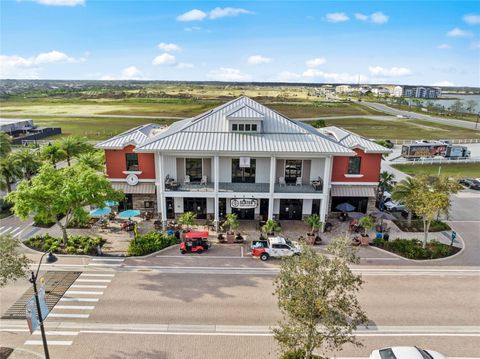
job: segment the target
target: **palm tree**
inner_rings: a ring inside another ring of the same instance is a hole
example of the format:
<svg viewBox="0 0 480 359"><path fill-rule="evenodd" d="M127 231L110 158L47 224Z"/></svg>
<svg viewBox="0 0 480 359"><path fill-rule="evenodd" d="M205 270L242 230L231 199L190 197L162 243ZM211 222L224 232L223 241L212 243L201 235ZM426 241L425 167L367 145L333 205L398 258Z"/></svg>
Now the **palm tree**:
<svg viewBox="0 0 480 359"><path fill-rule="evenodd" d="M18 161L11 153L9 155L0 159L0 175L3 179L4 185L7 193L11 192L11 183L15 181L15 179L22 177L22 171Z"/></svg>
<svg viewBox="0 0 480 359"><path fill-rule="evenodd" d="M414 190L416 185L415 180L411 177L407 177L407 178L401 181L395 186L393 190L392 197L393 199L401 202L405 202L412 194L413 190ZM408 215L408 223L410 226L412 217L412 212L409 208Z"/></svg>
<svg viewBox="0 0 480 359"><path fill-rule="evenodd" d="M93 151L84 153L77 155L78 162L97 171L103 171L105 159L104 158L104 152L102 151Z"/></svg>
<svg viewBox="0 0 480 359"><path fill-rule="evenodd" d="M55 169L56 167L56 163L66 158L66 153L60 146L58 142L54 142L53 144L51 143L41 148L41 157L50 162Z"/></svg>
<svg viewBox="0 0 480 359"><path fill-rule="evenodd" d="M192 212L184 212L180 217L178 222L183 226L186 226L187 230L189 230L191 226L195 225L196 221L196 214Z"/></svg>
<svg viewBox="0 0 480 359"><path fill-rule="evenodd" d="M23 178L29 179L36 174L42 163L39 157L38 152L29 148L23 148L23 149L13 154L13 157L17 160L20 167L23 173Z"/></svg>
<svg viewBox="0 0 480 359"><path fill-rule="evenodd" d="M274 234L275 232L279 232L281 231L281 227L276 221L272 219L268 219L265 223L263 227L262 226L262 231L268 235L269 234Z"/></svg>
<svg viewBox="0 0 480 359"><path fill-rule="evenodd" d="M395 175L386 171L382 171L380 175L379 186L382 192L382 196L384 191L391 191L393 187L393 182L395 178Z"/></svg>
<svg viewBox="0 0 480 359"><path fill-rule="evenodd" d="M62 139L59 144L60 148L65 152L68 165L69 167L71 164L71 158L82 153L92 150L92 146L87 143L87 139L85 137L75 136L70 136Z"/></svg>
<svg viewBox="0 0 480 359"><path fill-rule="evenodd" d="M11 137L5 132L0 132L0 157L2 158L9 154L11 151Z"/></svg>

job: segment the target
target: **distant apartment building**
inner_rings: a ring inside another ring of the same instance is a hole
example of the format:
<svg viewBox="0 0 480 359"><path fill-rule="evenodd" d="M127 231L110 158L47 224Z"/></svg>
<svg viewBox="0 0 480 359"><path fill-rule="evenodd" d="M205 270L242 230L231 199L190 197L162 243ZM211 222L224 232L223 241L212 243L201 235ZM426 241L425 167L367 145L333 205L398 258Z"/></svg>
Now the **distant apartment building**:
<svg viewBox="0 0 480 359"><path fill-rule="evenodd" d="M423 98L437 98L441 96L441 89L437 87L414 86L404 86L403 89L402 96L404 97Z"/></svg>
<svg viewBox="0 0 480 359"><path fill-rule="evenodd" d="M388 88L384 87L375 87L371 89L371 91L375 96L380 97L384 97L389 96L391 95L391 91Z"/></svg>
<svg viewBox="0 0 480 359"><path fill-rule="evenodd" d="M354 91L352 87L349 85L340 85L335 87L335 92L338 94L346 94L350 93Z"/></svg>

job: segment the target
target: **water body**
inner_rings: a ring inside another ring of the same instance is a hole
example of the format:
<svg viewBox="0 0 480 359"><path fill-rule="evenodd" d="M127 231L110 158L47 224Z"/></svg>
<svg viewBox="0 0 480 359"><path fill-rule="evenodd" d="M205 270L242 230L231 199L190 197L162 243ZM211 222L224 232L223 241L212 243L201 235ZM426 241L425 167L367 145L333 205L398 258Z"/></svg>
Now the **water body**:
<svg viewBox="0 0 480 359"><path fill-rule="evenodd" d="M476 107L476 111L480 111L480 95L474 95L452 94L445 94L440 97L441 98L435 99L419 99L423 102L433 102L433 103L441 105L448 109L455 101L459 100L463 103L464 107L467 107L467 101L472 100L473 100L477 103Z"/></svg>

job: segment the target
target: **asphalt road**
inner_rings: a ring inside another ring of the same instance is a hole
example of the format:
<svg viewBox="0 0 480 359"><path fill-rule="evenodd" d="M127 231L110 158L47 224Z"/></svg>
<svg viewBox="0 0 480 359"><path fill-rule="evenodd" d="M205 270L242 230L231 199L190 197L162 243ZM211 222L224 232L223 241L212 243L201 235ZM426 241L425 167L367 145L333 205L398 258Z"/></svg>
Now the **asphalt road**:
<svg viewBox="0 0 480 359"><path fill-rule="evenodd" d="M47 320L47 330L52 358L276 358L278 349L269 329L281 318L273 294L272 276L192 272L193 273L123 272L114 266L90 268L64 298L95 300L90 302L60 301ZM480 355L475 339L480 336L480 270L466 268L425 270L399 268L394 270L377 267L364 272L364 286L358 297L370 320L368 328L359 328L357 334L364 344L363 348L346 347L341 353L327 352L330 356L335 354L345 357L365 357L375 348L396 344L426 346L454 357L474 357ZM13 358L34 358L34 354L23 351L42 353L39 334L28 335L25 321L0 321L2 345L12 345L19 349ZM26 288L18 284L1 289L2 297L10 301ZM102 288L80 288L78 286L97 286Z"/></svg>

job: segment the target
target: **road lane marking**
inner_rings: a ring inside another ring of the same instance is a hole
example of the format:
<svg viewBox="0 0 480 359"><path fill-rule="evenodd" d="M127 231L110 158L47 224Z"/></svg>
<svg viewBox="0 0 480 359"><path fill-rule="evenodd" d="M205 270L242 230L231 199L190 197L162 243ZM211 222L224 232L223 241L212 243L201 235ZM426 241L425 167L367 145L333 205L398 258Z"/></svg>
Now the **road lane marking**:
<svg viewBox="0 0 480 359"><path fill-rule="evenodd" d="M64 294L66 295L70 295L75 294L75 295L79 294L92 295L103 295L103 292L93 291L80 291L72 290L74 291L69 290Z"/></svg>
<svg viewBox="0 0 480 359"><path fill-rule="evenodd" d="M110 283L111 281L111 279L78 279L74 282L84 282L101 283Z"/></svg>
<svg viewBox="0 0 480 359"><path fill-rule="evenodd" d="M70 288L89 288L100 289L104 289L108 287L105 285L79 285L73 284L75 285L71 285Z"/></svg>
<svg viewBox="0 0 480 359"><path fill-rule="evenodd" d="M65 309L82 310L92 310L96 307L92 306L85 306L67 305L57 305L53 308L56 309Z"/></svg>
<svg viewBox="0 0 480 359"><path fill-rule="evenodd" d="M68 346L72 345L72 341L64 341L48 340L48 345L53 346ZM43 345L43 344L42 340L27 340L25 343L25 345Z"/></svg>
<svg viewBox="0 0 480 359"><path fill-rule="evenodd" d="M57 336L76 336L80 333L77 331L46 331L45 333L46 335ZM41 335L41 333L40 331L36 331L31 334L33 335ZM48 342L50 342L49 340Z"/></svg>
<svg viewBox="0 0 480 359"><path fill-rule="evenodd" d="M49 312L48 317L63 318L89 318L89 314L79 314L61 313L50 313Z"/></svg>
<svg viewBox="0 0 480 359"><path fill-rule="evenodd" d="M97 298L61 298L60 301L71 302L97 302L100 300Z"/></svg>

